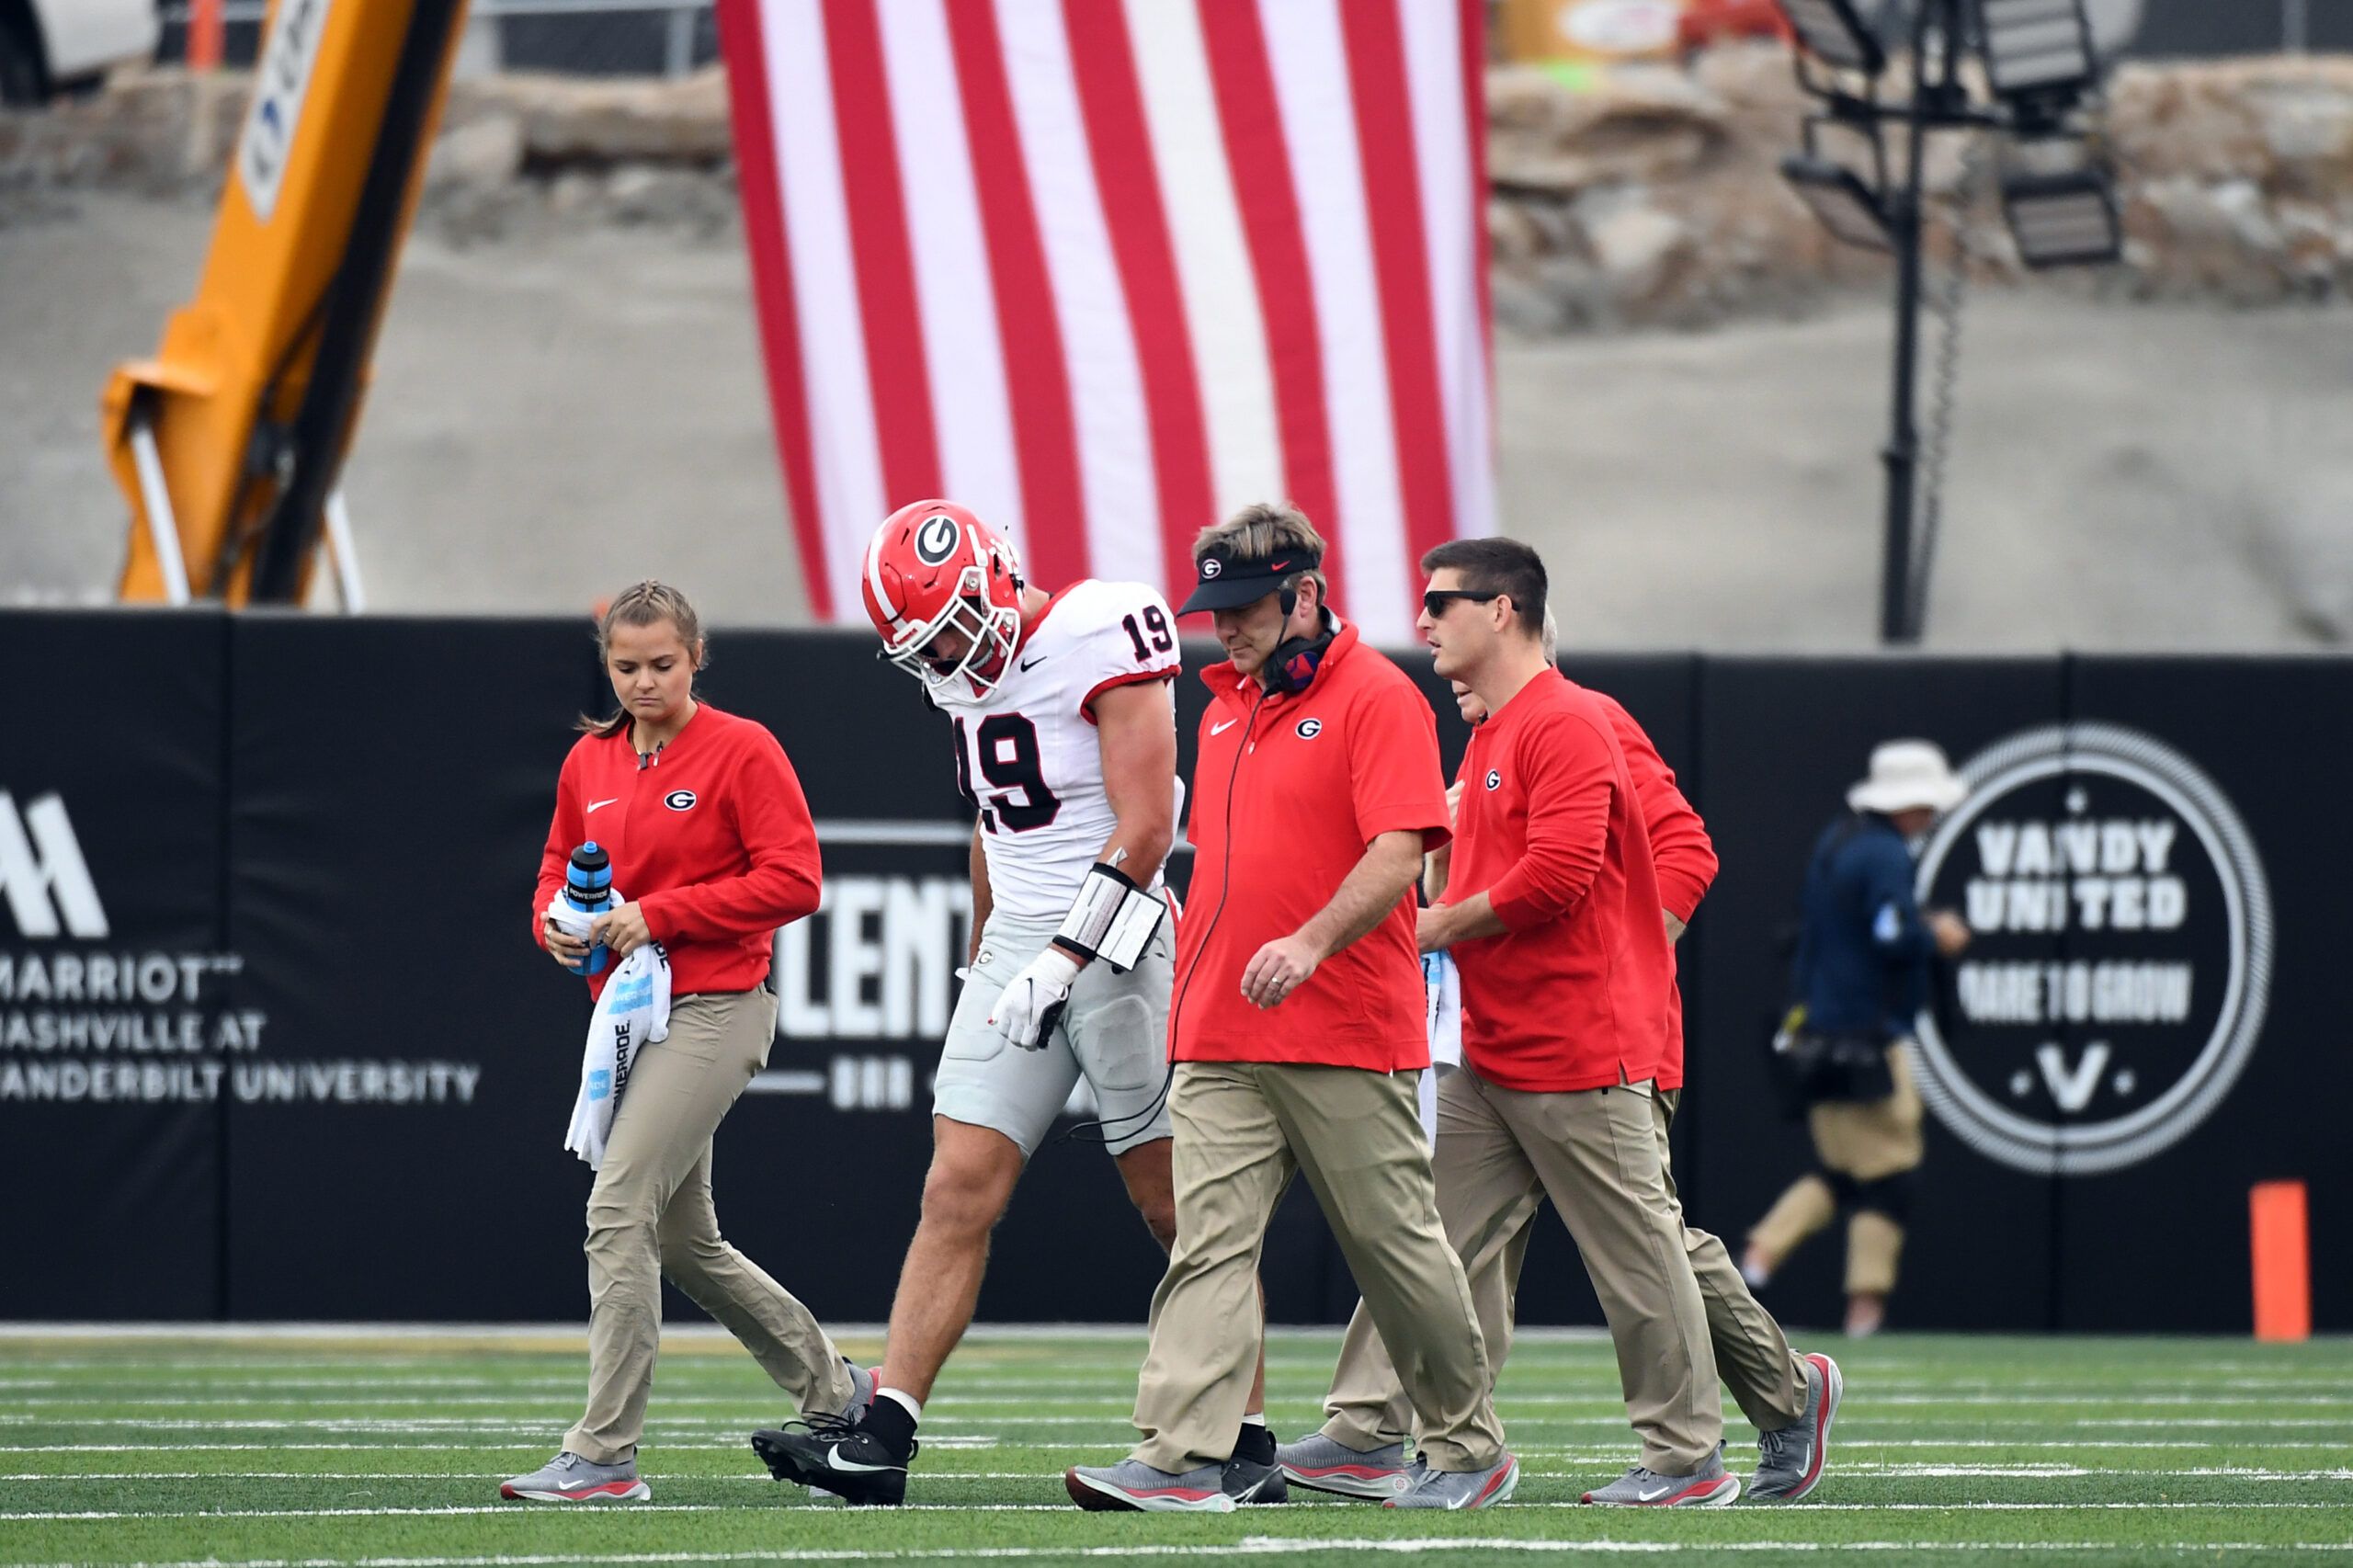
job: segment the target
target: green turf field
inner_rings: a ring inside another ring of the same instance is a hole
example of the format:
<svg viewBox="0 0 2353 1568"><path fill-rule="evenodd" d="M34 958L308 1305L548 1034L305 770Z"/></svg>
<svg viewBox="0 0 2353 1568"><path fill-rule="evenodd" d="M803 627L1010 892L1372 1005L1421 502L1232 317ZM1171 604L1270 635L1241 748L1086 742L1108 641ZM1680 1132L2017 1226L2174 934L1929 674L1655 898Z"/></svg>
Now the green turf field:
<svg viewBox="0 0 2353 1568"><path fill-rule="evenodd" d="M769 1482L742 1437L784 1413L749 1358L705 1337L674 1342L662 1362L642 1465L652 1502L615 1506L501 1504L495 1481L542 1460L579 1406L584 1359L563 1340L0 1339L0 1562L496 1568L504 1564L888 1561L971 1554L1028 1562L1128 1555L1334 1561L1379 1550L1452 1562L1514 1562L1553 1552L1690 1558L1717 1551L1743 1562L2117 1562L2353 1560L2353 1342L2266 1347L2237 1341L1967 1339L1892 1335L1857 1346L1829 1342L1848 1380L1828 1476L1813 1499L1791 1506L1651 1513L1580 1508L1574 1497L1631 1460L1608 1344L1588 1338L1528 1338L1514 1351L1498 1403L1527 1473L1513 1504L1478 1515L1403 1514L1337 1501L1199 1516L1081 1514L1065 1502L1060 1471L1122 1453L1141 1335L976 1335L951 1366L926 1415L925 1444L906 1511L847 1511ZM1291 1331L1272 1345L1271 1414L1282 1437L1311 1426L1336 1338ZM1753 1433L1733 1417L1728 1459L1743 1474L1753 1466Z"/></svg>

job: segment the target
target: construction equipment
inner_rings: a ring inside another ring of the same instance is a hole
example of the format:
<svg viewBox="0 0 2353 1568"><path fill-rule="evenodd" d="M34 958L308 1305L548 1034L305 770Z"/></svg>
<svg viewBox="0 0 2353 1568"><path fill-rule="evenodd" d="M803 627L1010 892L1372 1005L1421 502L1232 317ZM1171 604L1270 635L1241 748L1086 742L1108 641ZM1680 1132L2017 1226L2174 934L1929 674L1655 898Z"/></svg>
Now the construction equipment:
<svg viewBox="0 0 2353 1568"><path fill-rule="evenodd" d="M358 414L369 357L440 109L466 0L275 0L196 298L169 318L157 356L119 367L103 394L108 460L131 507L132 525L118 596L125 601L300 603L331 517L340 525L339 475Z"/></svg>

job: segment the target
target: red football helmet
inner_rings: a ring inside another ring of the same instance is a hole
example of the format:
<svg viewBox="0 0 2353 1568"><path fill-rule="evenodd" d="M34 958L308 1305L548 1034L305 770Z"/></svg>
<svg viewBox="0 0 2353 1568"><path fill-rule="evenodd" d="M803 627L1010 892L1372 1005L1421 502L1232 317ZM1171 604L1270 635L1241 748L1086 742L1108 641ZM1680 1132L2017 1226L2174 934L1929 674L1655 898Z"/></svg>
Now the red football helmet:
<svg viewBox="0 0 2353 1568"><path fill-rule="evenodd" d="M986 697L1002 679L1020 631L1022 582L1018 559L1011 544L962 506L941 500L923 500L901 508L886 519L872 538L864 560L863 601L892 663L942 693L965 679L974 695ZM926 655L942 632L957 632L966 642L949 663Z"/></svg>

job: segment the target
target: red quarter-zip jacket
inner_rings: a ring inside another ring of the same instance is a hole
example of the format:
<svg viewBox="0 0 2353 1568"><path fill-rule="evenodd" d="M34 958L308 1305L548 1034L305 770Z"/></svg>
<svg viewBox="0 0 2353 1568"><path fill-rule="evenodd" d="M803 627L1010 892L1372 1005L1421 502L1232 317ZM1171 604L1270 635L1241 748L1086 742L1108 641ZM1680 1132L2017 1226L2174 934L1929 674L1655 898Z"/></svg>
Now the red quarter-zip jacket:
<svg viewBox="0 0 2353 1568"><path fill-rule="evenodd" d="M1616 699L1597 690L1589 691L1608 714L1623 751L1651 846L1656 881L1663 906L1688 925L1716 875L1719 862L1703 822L1679 789L1676 777L1642 728ZM1663 1091L1684 1086L1683 1015L1674 944L1668 946L1667 1038L1655 1084Z"/></svg>
<svg viewBox="0 0 2353 1568"><path fill-rule="evenodd" d="M700 703L678 735L642 767L626 726L616 735L585 734L573 746L560 775L557 802L540 869L532 921L534 938L545 947L540 916L561 888L572 850L592 838L610 854L614 886L642 909L652 934L669 953L673 995L747 991L767 977L775 929L813 913L819 903L821 871L817 837L800 782L778 740L757 723ZM592 996L600 993L611 971L589 977Z"/></svg>

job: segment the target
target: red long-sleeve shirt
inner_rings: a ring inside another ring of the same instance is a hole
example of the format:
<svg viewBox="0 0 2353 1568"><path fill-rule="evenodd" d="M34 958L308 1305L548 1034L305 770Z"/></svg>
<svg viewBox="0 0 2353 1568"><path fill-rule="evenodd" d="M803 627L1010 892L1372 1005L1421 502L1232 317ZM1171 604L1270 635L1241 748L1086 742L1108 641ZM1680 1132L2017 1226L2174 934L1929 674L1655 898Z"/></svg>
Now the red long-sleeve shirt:
<svg viewBox="0 0 2353 1568"><path fill-rule="evenodd" d="M643 767L625 729L614 736L585 735L574 745L560 774L556 807L540 864L531 925L535 939L545 945L540 918L563 883L570 854L585 839L599 842L611 857L613 885L642 908L652 934L668 950L674 995L745 991L765 980L770 968L774 930L817 909L822 878L817 838L801 788L779 742L764 726L700 703L682 731ZM611 968L589 980L592 994L600 993Z"/></svg>
<svg viewBox="0 0 2353 1568"><path fill-rule="evenodd" d="M1712 882L1720 863L1701 818L1681 792L1675 777L1640 725L1616 699L1599 691L1590 692L1608 713L1626 759L1648 835L1662 905L1688 925ZM1676 978L1676 953L1670 943L1666 1048L1656 1083L1661 1090L1683 1087L1684 1049L1681 1000Z"/></svg>
<svg viewBox="0 0 2353 1568"><path fill-rule="evenodd" d="M1615 722L1597 697L1569 680L1533 679L1472 733L1461 773L1465 781L1445 903L1458 903L1484 892L1506 933L1453 944L1462 985L1464 1061L1480 1075L1508 1089L1562 1093L1657 1077L1665 1064L1672 959L1641 803Z"/></svg>

